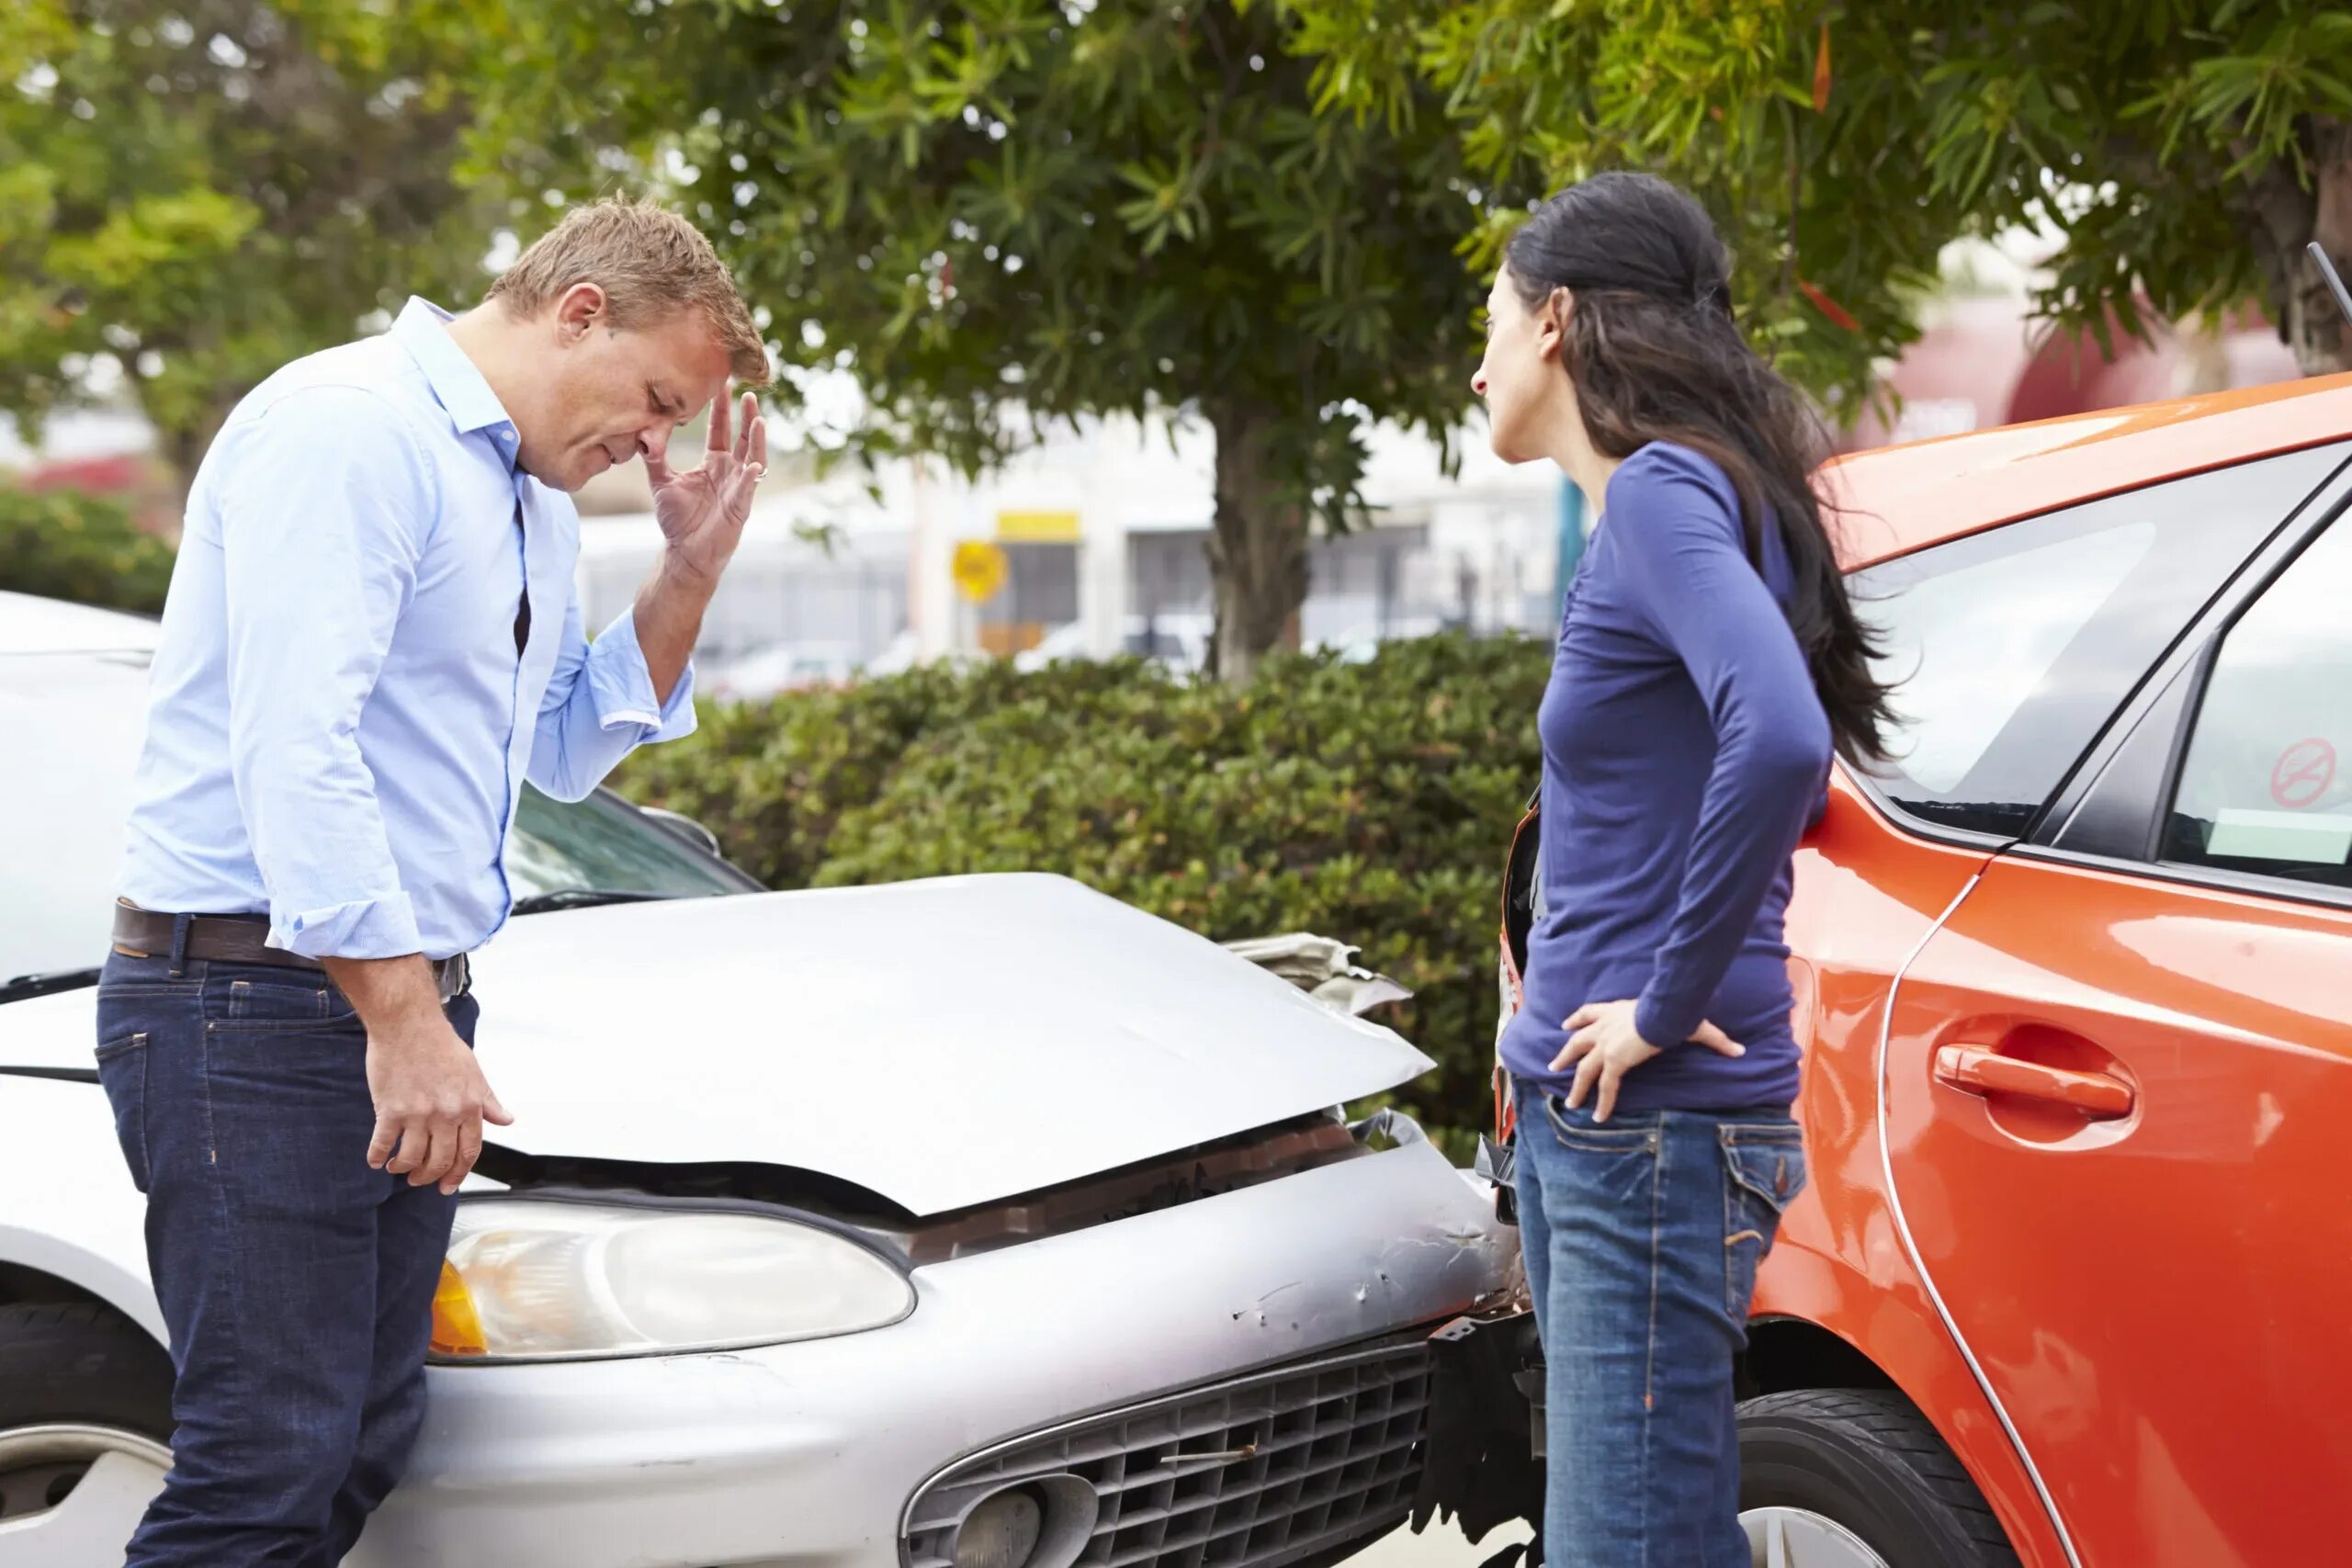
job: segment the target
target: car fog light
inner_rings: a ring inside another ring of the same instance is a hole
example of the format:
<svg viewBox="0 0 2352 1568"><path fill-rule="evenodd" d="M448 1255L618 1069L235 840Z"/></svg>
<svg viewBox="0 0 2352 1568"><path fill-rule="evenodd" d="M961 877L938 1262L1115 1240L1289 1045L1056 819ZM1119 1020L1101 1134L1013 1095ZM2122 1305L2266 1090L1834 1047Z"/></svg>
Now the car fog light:
<svg viewBox="0 0 2352 1568"><path fill-rule="evenodd" d="M1001 1492L982 1501L965 1520L956 1538L954 1568L1023 1568L1034 1553L1042 1534L1044 1511L1035 1496L1026 1490Z"/></svg>

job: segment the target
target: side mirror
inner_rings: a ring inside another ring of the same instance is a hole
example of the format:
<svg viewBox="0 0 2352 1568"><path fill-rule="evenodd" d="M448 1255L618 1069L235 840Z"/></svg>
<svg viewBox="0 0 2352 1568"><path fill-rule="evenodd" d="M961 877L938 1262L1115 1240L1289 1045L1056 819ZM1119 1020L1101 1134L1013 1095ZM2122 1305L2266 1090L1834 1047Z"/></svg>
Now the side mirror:
<svg viewBox="0 0 2352 1568"><path fill-rule="evenodd" d="M666 829L684 838L715 857L724 858L720 841L713 830L698 821L681 813L660 807L639 807L639 811Z"/></svg>

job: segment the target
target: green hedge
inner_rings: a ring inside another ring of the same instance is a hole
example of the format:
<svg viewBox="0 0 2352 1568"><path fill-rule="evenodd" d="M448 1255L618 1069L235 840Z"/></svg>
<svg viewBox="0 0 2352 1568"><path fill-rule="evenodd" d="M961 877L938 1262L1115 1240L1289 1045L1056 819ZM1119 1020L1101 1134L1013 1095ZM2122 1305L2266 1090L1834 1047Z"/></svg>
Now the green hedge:
<svg viewBox="0 0 2352 1568"><path fill-rule="evenodd" d="M1488 1119L1487 1083L1496 1017L1495 950L1501 859L1538 765L1533 718L1549 662L1545 647L1529 639L1442 637L1395 643L1362 665L1296 657L1274 660L1247 692L1178 681L1140 661L1066 664L1026 674L1000 662L959 672L934 669L756 705L706 708L695 738L638 753L614 782L634 797L689 813L715 829L732 857L775 887L822 886L986 871L1055 870L1218 940L1306 929L1362 945L1363 960L1417 991L1392 1021L1441 1066L1397 1098L1459 1155Z"/></svg>
<svg viewBox="0 0 2352 1568"><path fill-rule="evenodd" d="M125 509L112 502L72 491L31 492L0 484L0 589L153 615L161 613L175 554L170 543L137 529Z"/></svg>

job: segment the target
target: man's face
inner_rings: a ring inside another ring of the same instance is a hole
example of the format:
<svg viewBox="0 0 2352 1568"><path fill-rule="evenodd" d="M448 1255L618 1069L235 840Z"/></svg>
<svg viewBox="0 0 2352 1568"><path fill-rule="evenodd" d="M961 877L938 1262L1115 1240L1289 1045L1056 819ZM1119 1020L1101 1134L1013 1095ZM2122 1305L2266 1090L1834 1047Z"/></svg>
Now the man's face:
<svg viewBox="0 0 2352 1568"><path fill-rule="evenodd" d="M680 310L617 330L610 325L602 290L584 283L568 291L556 306L542 380L527 409L511 409L518 425L520 466L544 484L574 492L594 476L634 457L664 451L672 434L724 390L729 368L729 355L707 322L695 310Z"/></svg>

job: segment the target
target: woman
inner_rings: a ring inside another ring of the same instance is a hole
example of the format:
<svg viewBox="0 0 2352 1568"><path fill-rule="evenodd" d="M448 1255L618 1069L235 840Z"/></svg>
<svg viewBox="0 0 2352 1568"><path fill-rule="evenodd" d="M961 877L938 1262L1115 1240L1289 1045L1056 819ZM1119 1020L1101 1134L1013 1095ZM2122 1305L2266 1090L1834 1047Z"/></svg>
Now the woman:
<svg viewBox="0 0 2352 1568"><path fill-rule="evenodd" d="M1822 805L1830 754L1877 756L1889 718L1811 481L1818 428L1798 396L1754 355L1730 319L1724 250L1698 204L1663 180L1611 173L1554 197L1513 238L1489 299L1489 343L1475 385L1489 407L1493 449L1507 461L1553 460L1580 486L1598 522L1575 579L1541 711L1544 915L1529 939L1523 999L1501 1043L1519 1105L1518 1197L1527 1269L1550 1371L1545 1553L1555 1568L1747 1568L1751 1557L1740 1527L1733 1373L1758 1266L1806 1173L1792 1107L1800 1083L1782 929L1795 844Z"/></svg>

